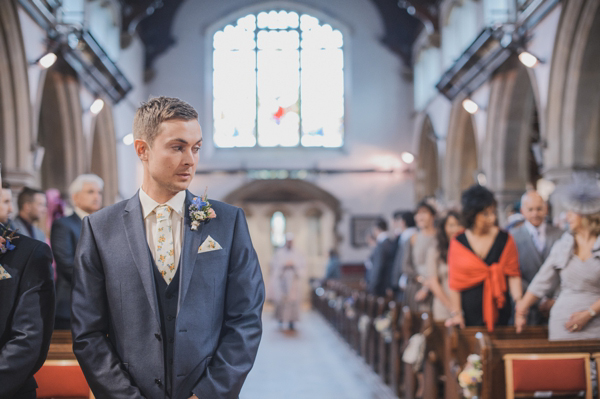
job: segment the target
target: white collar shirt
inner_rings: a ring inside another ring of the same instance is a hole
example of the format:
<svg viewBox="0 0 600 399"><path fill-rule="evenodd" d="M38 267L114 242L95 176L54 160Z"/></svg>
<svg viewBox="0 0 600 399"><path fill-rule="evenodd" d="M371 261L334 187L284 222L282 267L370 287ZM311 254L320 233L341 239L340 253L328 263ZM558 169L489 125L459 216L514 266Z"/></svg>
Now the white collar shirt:
<svg viewBox="0 0 600 399"><path fill-rule="evenodd" d="M536 247L540 253L544 251L546 240L546 223L543 222L540 226L536 227L532 225L529 221L525 221L524 225L528 231L531 236Z"/></svg>
<svg viewBox="0 0 600 399"><path fill-rule="evenodd" d="M89 216L89 213L84 211L81 209L77 207L74 208L74 213L82 220L85 218L83 217Z"/></svg>
<svg viewBox="0 0 600 399"><path fill-rule="evenodd" d="M186 191L182 190L164 204L169 206L172 210L170 214L173 235L174 257L175 264L179 265L180 254L182 250L184 219L184 209L185 205ZM162 205L154 200L140 188L139 195L143 215L147 241L150 251L154 259L156 259L156 251L155 240L157 233L157 219L154 211L157 206Z"/></svg>

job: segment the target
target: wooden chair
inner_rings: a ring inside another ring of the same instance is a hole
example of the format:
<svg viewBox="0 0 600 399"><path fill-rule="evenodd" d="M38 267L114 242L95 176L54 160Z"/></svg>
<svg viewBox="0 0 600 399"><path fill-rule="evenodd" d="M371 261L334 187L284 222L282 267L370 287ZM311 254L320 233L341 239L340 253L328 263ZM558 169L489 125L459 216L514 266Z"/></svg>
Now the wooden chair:
<svg viewBox="0 0 600 399"><path fill-rule="evenodd" d="M504 355L506 382L506 399L512 399L516 397L563 396L579 396L581 391L585 391L585 399L592 399L592 391L590 369L590 353L567 353L535 354L510 354Z"/></svg>
<svg viewBox="0 0 600 399"><path fill-rule="evenodd" d="M41 399L48 398L94 399L80 366L76 360L47 360L41 368L35 375L35 379L38 385L37 392L37 397Z"/></svg>

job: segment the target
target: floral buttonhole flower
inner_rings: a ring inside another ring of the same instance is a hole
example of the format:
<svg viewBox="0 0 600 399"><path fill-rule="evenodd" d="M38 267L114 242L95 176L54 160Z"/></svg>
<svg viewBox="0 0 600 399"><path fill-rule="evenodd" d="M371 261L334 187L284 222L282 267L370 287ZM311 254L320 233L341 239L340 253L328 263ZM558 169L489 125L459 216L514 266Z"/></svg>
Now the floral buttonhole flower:
<svg viewBox="0 0 600 399"><path fill-rule="evenodd" d="M15 235L17 231L9 231L4 225L0 224L0 230L3 232L0 236L0 254L5 254L6 252L14 250L15 246L13 243L13 241L20 237Z"/></svg>
<svg viewBox="0 0 600 399"><path fill-rule="evenodd" d="M201 223L217 217L216 213L207 199L207 187L204 194L202 197L193 197L192 203L189 207L189 213L191 221L191 230L197 230Z"/></svg>

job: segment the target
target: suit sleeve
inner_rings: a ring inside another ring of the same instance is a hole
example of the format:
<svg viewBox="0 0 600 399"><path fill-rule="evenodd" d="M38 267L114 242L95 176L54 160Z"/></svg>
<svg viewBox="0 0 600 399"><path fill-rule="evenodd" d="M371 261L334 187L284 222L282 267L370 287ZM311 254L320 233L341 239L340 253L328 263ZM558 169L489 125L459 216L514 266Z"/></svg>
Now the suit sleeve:
<svg viewBox="0 0 600 399"><path fill-rule="evenodd" d="M62 220L58 220L52 224L51 241L52 249L57 266L57 273L61 275L70 285L72 282L75 252L76 249L73 245L71 231Z"/></svg>
<svg viewBox="0 0 600 399"><path fill-rule="evenodd" d="M381 275L383 267L384 255L384 251L382 247L382 244L378 244L376 248L373 253L372 265L368 281L368 292L372 294L376 293L379 284L381 280Z"/></svg>
<svg viewBox="0 0 600 399"><path fill-rule="evenodd" d="M10 398L43 364L47 355L53 330L55 298L52 265L52 255L48 246L40 242L32 251L27 261L21 278L18 298L15 305L12 321L8 330L9 338L5 345L0 349L0 398Z"/></svg>
<svg viewBox="0 0 600 399"><path fill-rule="evenodd" d="M227 281L223 327L220 340L214 355L205 373L193 389L193 393L200 398L237 399L244 381L254 362L258 348L262 332L261 314L265 295L264 285L259 262L251 241L244 213L239 209L236 218Z"/></svg>
<svg viewBox="0 0 600 399"><path fill-rule="evenodd" d="M74 352L90 387L97 398L126 399L143 398L138 388L132 383L108 337L110 329L110 317L105 285L104 271L89 218L83 219L81 235L75 258L74 285L72 296L72 327Z"/></svg>

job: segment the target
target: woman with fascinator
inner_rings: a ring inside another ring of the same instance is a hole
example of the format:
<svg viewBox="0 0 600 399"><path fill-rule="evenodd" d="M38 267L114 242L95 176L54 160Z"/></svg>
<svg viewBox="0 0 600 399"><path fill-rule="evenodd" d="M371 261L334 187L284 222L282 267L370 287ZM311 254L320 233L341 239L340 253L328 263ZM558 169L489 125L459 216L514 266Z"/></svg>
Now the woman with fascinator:
<svg viewBox="0 0 600 399"><path fill-rule="evenodd" d="M522 300L517 303L515 321L517 332L522 331L526 323L527 313L530 307L546 294L553 292L556 287L560 286L560 292L550 313L549 322L549 340L558 340L597 339L600 335L600 317L596 317L600 310L600 187L595 179L578 176L576 182L562 189L558 193L568 211L567 216L569 231L558 241L554 245L549 256L535 276Z"/></svg>

